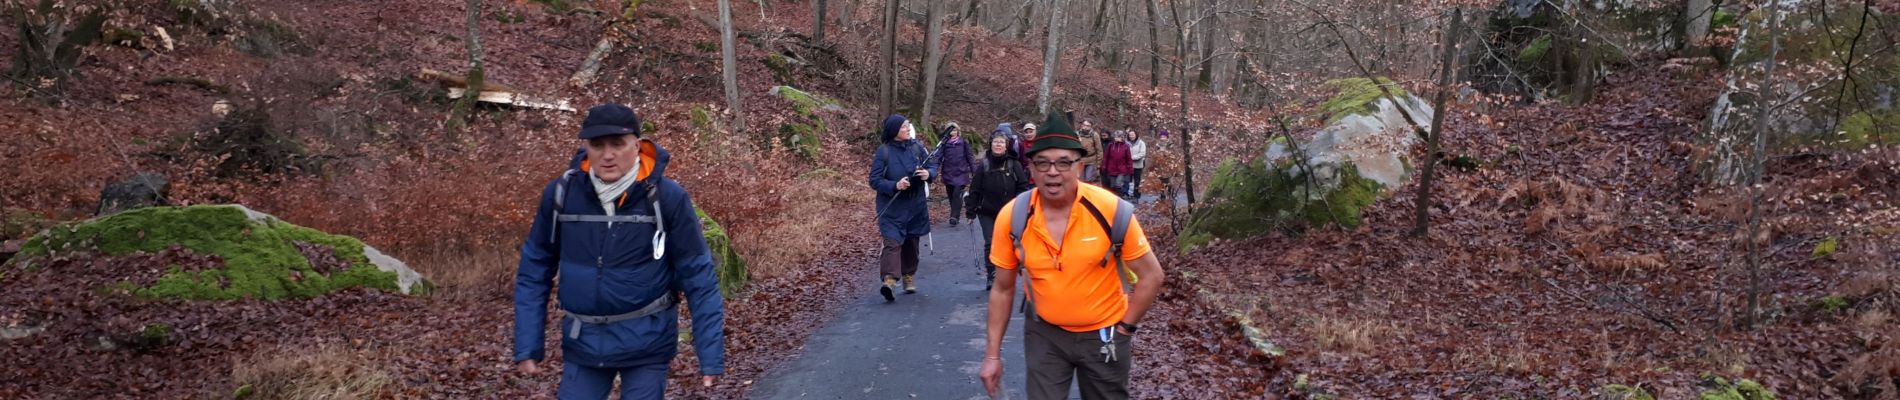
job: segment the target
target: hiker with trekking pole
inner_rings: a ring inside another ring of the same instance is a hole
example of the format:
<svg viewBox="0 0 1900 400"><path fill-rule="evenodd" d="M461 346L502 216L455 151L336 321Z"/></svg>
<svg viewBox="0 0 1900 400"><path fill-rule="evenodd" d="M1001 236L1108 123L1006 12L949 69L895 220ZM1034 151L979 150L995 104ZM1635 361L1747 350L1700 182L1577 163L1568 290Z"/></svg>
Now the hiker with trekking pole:
<svg viewBox="0 0 1900 400"><path fill-rule="evenodd" d="M1009 323L1019 275L1024 275L1025 298L1022 358L1027 380L1026 392L1030 400L1067 399L1072 381L1079 387L1082 399L1127 399L1129 375L1133 354L1132 340L1144 315L1150 310L1163 287L1163 270L1138 222L1133 216L1135 207L1110 190L1081 182L1082 168L1089 152L1060 114L1051 113L1030 148L1033 188L1009 201L997 215L997 229L992 233L989 260L997 266L996 284L991 284L984 358L977 374L990 396L996 396L1003 376L1002 339Z"/></svg>
<svg viewBox="0 0 1900 400"><path fill-rule="evenodd" d="M920 239L932 232L928 209L928 182L937 172L937 166L931 162L931 151L917 142L914 127L902 115L892 115L883 121L880 131L882 142L876 150L868 178L869 185L877 192L877 221L881 242L879 259L881 284L879 291L887 302L894 302L898 281L902 279L904 293L911 294L917 291L915 276L920 259Z"/></svg>

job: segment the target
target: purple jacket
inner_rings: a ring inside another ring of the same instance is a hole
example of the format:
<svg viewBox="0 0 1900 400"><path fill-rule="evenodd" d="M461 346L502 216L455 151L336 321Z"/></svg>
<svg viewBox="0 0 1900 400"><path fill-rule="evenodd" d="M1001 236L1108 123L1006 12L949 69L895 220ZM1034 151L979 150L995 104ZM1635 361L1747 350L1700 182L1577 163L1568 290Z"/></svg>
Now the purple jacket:
<svg viewBox="0 0 1900 400"><path fill-rule="evenodd" d="M942 173L943 182L947 185L964 186L968 185L976 169L977 160L971 151L968 142L963 140L959 137L954 137L945 141L938 150L939 154L939 169Z"/></svg>

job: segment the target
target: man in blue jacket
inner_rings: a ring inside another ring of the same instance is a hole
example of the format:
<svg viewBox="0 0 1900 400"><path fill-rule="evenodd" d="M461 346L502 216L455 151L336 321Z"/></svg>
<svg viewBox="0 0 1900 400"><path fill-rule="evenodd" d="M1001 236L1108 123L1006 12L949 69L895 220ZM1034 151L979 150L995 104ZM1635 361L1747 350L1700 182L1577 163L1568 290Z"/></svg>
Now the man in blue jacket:
<svg viewBox="0 0 1900 400"><path fill-rule="evenodd" d="M640 120L632 110L616 103L590 108L578 137L586 142L584 160L545 188L528 237L522 248L515 288L514 359L522 373L541 373L550 291L558 277L559 303L564 315L558 322L565 363L557 398L597 400L607 397L617 376L621 381L621 399L662 399L669 365L678 348L677 299L683 294L691 311L693 340L703 385L710 386L716 376L724 374L723 307L712 260L690 198L678 183L662 176L670 155L650 141L640 138Z"/></svg>

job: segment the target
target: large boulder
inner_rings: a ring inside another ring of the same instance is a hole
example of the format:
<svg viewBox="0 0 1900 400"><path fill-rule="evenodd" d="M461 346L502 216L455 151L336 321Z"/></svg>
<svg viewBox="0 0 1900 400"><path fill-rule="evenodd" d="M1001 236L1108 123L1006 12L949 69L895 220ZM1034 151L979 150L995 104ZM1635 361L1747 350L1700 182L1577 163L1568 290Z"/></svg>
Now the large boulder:
<svg viewBox="0 0 1900 400"><path fill-rule="evenodd" d="M1409 179L1411 168L1405 159L1418 136L1400 111L1401 107L1428 130L1433 111L1424 101L1396 86L1387 86L1398 101L1392 101L1372 80L1357 78L1327 82L1336 94L1321 107L1330 123L1309 141L1289 142L1284 137L1274 138L1262 161L1222 164L1203 197L1211 204L1192 215L1179 241L1183 249L1198 246L1216 238L1249 236L1277 229L1293 231L1329 224L1355 228L1360 222L1360 210Z"/></svg>
<svg viewBox="0 0 1900 400"><path fill-rule="evenodd" d="M408 294L426 294L432 286L409 266L356 239L295 225L240 205L201 205L184 207L154 207L137 209L52 228L30 238L11 265L30 273L56 258L83 254L116 257L176 251L188 252L187 261L170 265L149 284L123 282L127 291L145 297L195 300L308 298L344 288L366 287Z"/></svg>
<svg viewBox="0 0 1900 400"><path fill-rule="evenodd" d="M695 210L702 225L703 236L712 254L716 276L719 281L722 295L729 298L743 288L749 279L749 273L745 262L733 247L729 236L722 226L715 221L702 210Z"/></svg>
<svg viewBox="0 0 1900 400"><path fill-rule="evenodd" d="M103 216L133 209L162 205L166 203L169 194L170 184L166 177L158 173L142 172L134 175L125 180L108 185L102 190L95 216Z"/></svg>

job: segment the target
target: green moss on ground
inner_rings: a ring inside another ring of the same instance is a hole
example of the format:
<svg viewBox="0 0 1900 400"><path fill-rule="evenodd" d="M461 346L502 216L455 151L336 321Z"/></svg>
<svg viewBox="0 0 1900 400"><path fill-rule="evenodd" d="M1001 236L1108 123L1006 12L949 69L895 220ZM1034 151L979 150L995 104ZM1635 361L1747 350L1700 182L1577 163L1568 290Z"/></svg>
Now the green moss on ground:
<svg viewBox="0 0 1900 400"><path fill-rule="evenodd" d="M1816 260L1827 259L1837 252L1839 247L1839 237L1828 237L1816 245L1811 252L1811 259Z"/></svg>
<svg viewBox="0 0 1900 400"><path fill-rule="evenodd" d="M1834 147L1846 149L1860 149L1875 145L1900 144L1900 111L1882 111L1874 113L1862 112L1856 112L1842 119L1839 126L1840 137L1835 141L1830 142Z"/></svg>
<svg viewBox="0 0 1900 400"><path fill-rule="evenodd" d="M1706 389L1697 395L1697 400L1776 400L1775 394L1760 384L1750 379L1739 379L1732 384L1726 378L1705 373L1703 385Z"/></svg>
<svg viewBox="0 0 1900 400"><path fill-rule="evenodd" d="M156 252L177 244L197 254L215 255L223 265L206 268L171 266L153 285L132 290L138 295L150 298L206 300L308 298L344 288L365 287L398 292L396 273L380 271L364 256L364 244L349 236L334 235L274 219L253 221L237 206L204 206L144 208L54 228L27 241L19 256L33 269L31 259L57 253L93 253L119 257L136 252ZM298 243L329 249L335 258L348 266L336 271L319 271L297 248Z"/></svg>
<svg viewBox="0 0 1900 400"><path fill-rule="evenodd" d="M1640 387L1620 384L1611 384L1605 386L1601 389L1602 397L1607 400L1655 400L1654 396L1646 390Z"/></svg>

